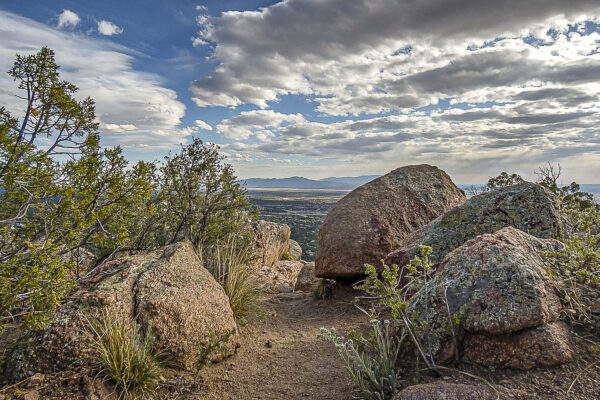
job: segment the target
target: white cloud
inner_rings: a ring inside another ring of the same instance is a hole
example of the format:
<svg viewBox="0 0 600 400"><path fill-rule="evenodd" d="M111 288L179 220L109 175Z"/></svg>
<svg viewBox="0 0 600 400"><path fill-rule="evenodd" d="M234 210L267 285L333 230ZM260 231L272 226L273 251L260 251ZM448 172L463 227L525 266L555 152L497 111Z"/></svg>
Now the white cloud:
<svg viewBox="0 0 600 400"><path fill-rule="evenodd" d="M116 124L103 124L103 128L109 131L117 132L130 131L137 129L135 125L131 124L120 124L122 125Z"/></svg>
<svg viewBox="0 0 600 400"><path fill-rule="evenodd" d="M100 122L100 129L103 144L108 145L120 144L125 148L149 151L169 149L183 141L191 133L178 127L185 113L185 105L178 100L175 91L162 86L160 78L156 75L134 70L132 64L134 57L131 50L106 41L72 33L62 32L32 20L10 13L0 11L0 70L7 71L14 60L15 53L30 54L37 52L44 44L56 52L56 61L61 67L61 78L76 84L80 88L75 97L82 99L89 96L96 101L96 115ZM14 96L20 93L14 82L6 73L0 73L0 104L5 105L17 116L23 112L24 102Z"/></svg>
<svg viewBox="0 0 600 400"><path fill-rule="evenodd" d="M75 12L65 9L64 9L61 14L59 14L58 24L58 28L70 27L74 27L78 25L80 21L80 17Z"/></svg>
<svg viewBox="0 0 600 400"><path fill-rule="evenodd" d="M261 140L265 140L273 134L269 132L268 128L277 128L281 127L285 124L305 123L304 117L300 114L284 114L275 112L271 110L258 110L256 111L246 111L241 113L233 118L222 121L216 128L217 133L222 134L226 137L232 139L245 139L254 136Z"/></svg>
<svg viewBox="0 0 600 400"><path fill-rule="evenodd" d="M103 35L110 36L117 34L121 34L123 32L123 28L119 27L110 21L102 20L98 22L98 32Z"/></svg>
<svg viewBox="0 0 600 400"><path fill-rule="evenodd" d="M199 129L207 130L211 131L213 130L212 126L205 122L201 120L195 120L194 123Z"/></svg>

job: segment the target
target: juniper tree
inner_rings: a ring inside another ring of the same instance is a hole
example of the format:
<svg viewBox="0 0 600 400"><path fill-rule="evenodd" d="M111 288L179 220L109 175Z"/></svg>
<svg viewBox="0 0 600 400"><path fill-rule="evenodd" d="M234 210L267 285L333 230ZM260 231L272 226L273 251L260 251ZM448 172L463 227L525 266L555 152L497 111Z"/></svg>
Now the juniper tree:
<svg viewBox="0 0 600 400"><path fill-rule="evenodd" d="M18 97L25 102L23 118L16 118L4 107L0 107L0 248L0 328L10 322L23 322L31 326L42 327L49 314L53 312L74 282L76 263L72 255L85 246L98 257L126 244L131 234L130 230L139 208L151 197L153 165L141 162L129 169L120 148L102 150L99 145L98 123L95 116L94 101L89 98L79 101L75 99L76 86L60 79L54 51L44 46L37 54L26 56L17 55L13 67L8 73L16 82L23 95Z"/></svg>

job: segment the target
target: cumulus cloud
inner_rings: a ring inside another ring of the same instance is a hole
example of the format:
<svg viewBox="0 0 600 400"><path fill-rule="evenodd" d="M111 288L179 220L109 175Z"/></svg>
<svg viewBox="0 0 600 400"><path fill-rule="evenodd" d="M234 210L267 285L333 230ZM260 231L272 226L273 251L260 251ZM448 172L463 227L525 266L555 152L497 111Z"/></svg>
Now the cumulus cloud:
<svg viewBox="0 0 600 400"><path fill-rule="evenodd" d="M64 9L60 15L59 13L58 22L58 28L73 27L77 26L78 25L80 21L80 17L75 12L65 9Z"/></svg>
<svg viewBox="0 0 600 400"><path fill-rule="evenodd" d="M109 21L103 20L102 20L97 23L99 33L106 36L111 36L116 34L120 34L123 32L123 28L120 27Z"/></svg>
<svg viewBox="0 0 600 400"><path fill-rule="evenodd" d="M201 120L195 120L194 122L195 126L199 128L199 129L212 131L213 130L212 126L205 122Z"/></svg>
<svg viewBox="0 0 600 400"><path fill-rule="evenodd" d="M233 107L252 103L262 108L221 122L216 129L249 154L290 154L314 157L316 169L324 159L334 166L347 162L366 168L385 165L383 169L411 162L432 162L460 172L487 174L500 162L513 162L523 167L556 159L597 181L588 170L600 167L600 134L597 129L600 118L600 3L593 0L579 0L567 3L561 0L502 1L410 0L400 2L385 0L288 0L257 11L227 12L217 17L201 16L196 40L211 44L218 66L207 76L197 79L191 87L196 105ZM308 96L321 116L337 118L310 120L299 114L286 115L272 111L269 105L287 95ZM590 162L585 171L574 160L579 156Z"/></svg>
<svg viewBox="0 0 600 400"><path fill-rule="evenodd" d="M15 53L30 54L37 52L44 44L56 51L56 60L61 67L61 77L77 85L80 89L76 96L81 99L89 96L96 101L96 115L99 121L104 145L120 144L129 149L147 150L168 149L183 141L191 133L178 127L185 113L185 106L177 98L176 92L162 86L158 76L134 70L132 64L134 57L131 50L105 41L71 33L62 32L32 20L11 13L0 11L0 70L7 71L14 60ZM19 116L23 111L24 103L14 95L20 94L14 81L6 74L0 74L0 104L6 105L10 111Z"/></svg>

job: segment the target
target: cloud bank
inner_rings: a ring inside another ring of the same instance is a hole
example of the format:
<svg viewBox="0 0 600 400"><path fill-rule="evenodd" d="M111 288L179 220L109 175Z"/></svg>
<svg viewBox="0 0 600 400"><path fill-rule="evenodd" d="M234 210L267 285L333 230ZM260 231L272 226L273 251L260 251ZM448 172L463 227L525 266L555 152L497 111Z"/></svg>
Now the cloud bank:
<svg viewBox="0 0 600 400"><path fill-rule="evenodd" d="M257 11L227 12L218 17L200 16L196 45L209 44L219 65L209 75L194 81L191 87L196 105L234 107L252 103L260 108L221 122L215 130L235 142L228 147L244 154L276 154L312 157L316 163L329 163L342 172L349 163L364 171L416 162L428 162L444 166L460 177L480 180L504 167L529 171L547 160L560 161L581 180L598 181L591 171L600 169L600 32L600 3L594 0L481 1L477 0L358 0L288 0ZM323 118L275 112L269 105L287 95L306 97Z"/></svg>

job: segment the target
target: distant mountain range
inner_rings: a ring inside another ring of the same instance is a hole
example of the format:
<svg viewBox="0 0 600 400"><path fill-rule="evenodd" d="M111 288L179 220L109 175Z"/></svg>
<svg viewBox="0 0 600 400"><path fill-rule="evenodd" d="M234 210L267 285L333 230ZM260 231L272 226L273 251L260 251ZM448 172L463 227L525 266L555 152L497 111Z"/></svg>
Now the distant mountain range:
<svg viewBox="0 0 600 400"><path fill-rule="evenodd" d="M246 183L246 187L251 188L277 188L310 189L354 189L370 181L379 177L381 175L365 175L367 176L349 177L332 177L316 180L296 176L288 178L251 178L241 181Z"/></svg>
<svg viewBox="0 0 600 400"><path fill-rule="evenodd" d="M250 178L240 182L245 183L247 188L270 188L293 189L326 189L351 190L356 188L379 177L381 175L364 175L366 176L348 177L331 177L315 180L297 176L286 178ZM596 195L600 195L600 184L580 184L581 190ZM473 186L477 187L484 186L483 184L457 184L457 186L466 191Z"/></svg>

